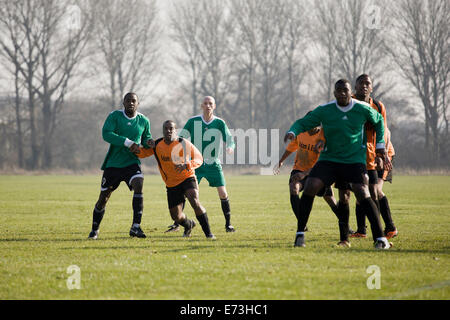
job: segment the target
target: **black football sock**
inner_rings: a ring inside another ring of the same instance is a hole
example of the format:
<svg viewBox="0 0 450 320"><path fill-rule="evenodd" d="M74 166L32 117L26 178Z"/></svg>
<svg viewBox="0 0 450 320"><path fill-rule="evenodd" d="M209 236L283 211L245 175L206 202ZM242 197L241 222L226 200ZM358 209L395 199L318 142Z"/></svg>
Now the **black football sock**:
<svg viewBox="0 0 450 320"><path fill-rule="evenodd" d="M103 218L105 212L105 208L104 208L101 210L100 210L95 207L94 208L93 213L93 217L92 230L97 231Z"/></svg>
<svg viewBox="0 0 450 320"><path fill-rule="evenodd" d="M226 224L226 226L230 226L231 213L230 206L228 198L224 199L221 199L221 207L225 218Z"/></svg>
<svg viewBox="0 0 450 320"><path fill-rule="evenodd" d="M183 226L185 228L190 228L192 226L192 222L194 221L190 220L186 217L183 221L174 222L177 223L179 225Z"/></svg>
<svg viewBox="0 0 450 320"><path fill-rule="evenodd" d="M298 195L296 195L290 194L290 201L292 210L297 219L299 218L298 216L299 202L300 200Z"/></svg>
<svg viewBox="0 0 450 320"><path fill-rule="evenodd" d="M211 234L211 232L208 217L206 212L204 213L196 216L196 217L200 224L205 235L206 236L212 235Z"/></svg>
<svg viewBox="0 0 450 320"><path fill-rule="evenodd" d="M134 193L133 198L132 204L133 210L133 225L138 224L136 225L140 225L142 217L143 209L143 194Z"/></svg>
<svg viewBox="0 0 450 320"><path fill-rule="evenodd" d="M395 230L395 226L393 221L392 218L390 208L387 197L385 195L383 198L379 199L380 208L380 212L386 227L386 230L391 231Z"/></svg>
<svg viewBox="0 0 450 320"><path fill-rule="evenodd" d="M357 232L362 234L366 234L366 216L364 212L361 207L361 205L357 203L356 206L355 212L356 214L357 228Z"/></svg>
<svg viewBox="0 0 450 320"><path fill-rule="evenodd" d="M298 219L297 232L304 232L304 231L306 227L313 204L315 196L310 196L303 193L301 198L300 199L298 207L298 215L300 215L296 218Z"/></svg>
<svg viewBox="0 0 450 320"><path fill-rule="evenodd" d="M381 223L380 218L380 214L376 206L374 201L369 197L359 202L361 206L361 207L364 212L365 212L370 223L371 230L372 232L372 236L374 240L374 242L377 238L384 237L384 232L383 232Z"/></svg>
<svg viewBox="0 0 450 320"><path fill-rule="evenodd" d="M339 201L338 204L338 215L339 223L340 241L348 241L349 231L349 220L350 212L349 205L350 204Z"/></svg>

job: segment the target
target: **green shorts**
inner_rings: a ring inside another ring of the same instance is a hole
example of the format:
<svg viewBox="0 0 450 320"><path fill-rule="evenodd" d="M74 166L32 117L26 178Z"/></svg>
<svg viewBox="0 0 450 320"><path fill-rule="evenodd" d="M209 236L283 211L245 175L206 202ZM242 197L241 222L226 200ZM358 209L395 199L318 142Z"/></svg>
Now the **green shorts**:
<svg viewBox="0 0 450 320"><path fill-rule="evenodd" d="M202 179L203 178L204 178L209 182L209 186L212 187L218 187L225 186L225 179L222 168L221 164L215 163L217 164L204 164L200 167L195 170L195 172L199 185Z"/></svg>

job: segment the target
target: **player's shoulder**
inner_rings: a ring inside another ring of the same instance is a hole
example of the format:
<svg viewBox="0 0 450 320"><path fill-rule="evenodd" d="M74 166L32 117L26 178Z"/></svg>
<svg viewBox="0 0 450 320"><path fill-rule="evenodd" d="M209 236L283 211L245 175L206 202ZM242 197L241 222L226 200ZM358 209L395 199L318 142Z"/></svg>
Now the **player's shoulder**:
<svg viewBox="0 0 450 320"><path fill-rule="evenodd" d="M225 120L222 119L222 118L215 116L214 117L214 121L215 121L222 124L226 124Z"/></svg>
<svg viewBox="0 0 450 320"><path fill-rule="evenodd" d="M137 112L137 115L136 116L146 121L150 122L149 118L145 115L143 113Z"/></svg>
<svg viewBox="0 0 450 320"><path fill-rule="evenodd" d="M336 100L332 100L332 101L327 102L323 104L321 104L312 111L318 110L321 110L330 106L335 106L336 104Z"/></svg>
<svg viewBox="0 0 450 320"><path fill-rule="evenodd" d="M370 104L364 101L356 100L358 99L353 99L354 106L358 106L360 107L373 109Z"/></svg>
<svg viewBox="0 0 450 320"><path fill-rule="evenodd" d="M191 116L188 120L189 121L202 120L202 115L193 115L195 116Z"/></svg>

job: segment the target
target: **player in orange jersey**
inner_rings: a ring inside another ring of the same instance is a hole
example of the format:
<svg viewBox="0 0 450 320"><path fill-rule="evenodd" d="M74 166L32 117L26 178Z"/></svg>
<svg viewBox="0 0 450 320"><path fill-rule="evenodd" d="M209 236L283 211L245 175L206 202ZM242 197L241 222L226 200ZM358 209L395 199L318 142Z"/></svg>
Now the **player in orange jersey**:
<svg viewBox="0 0 450 320"><path fill-rule="evenodd" d="M198 184L195 175L195 169L201 166L203 162L203 158L199 150L189 141L177 136L176 125L172 120L166 120L163 125L163 138L160 138L155 141L155 147L150 149L140 148L137 154L140 159L154 155L157 161L161 176L166 185L169 211L172 219L184 227L184 237L189 237L196 223L192 220L189 220L183 211L185 200L186 197L193 209L206 237L210 239L215 239L215 237L211 232L206 209L200 204L199 197Z"/></svg>
<svg viewBox="0 0 450 320"><path fill-rule="evenodd" d="M395 226L391 214L387 198L382 191L382 184L383 178L381 178L385 172L388 173L392 171L392 164L390 160L389 151L393 152L393 149L390 137L390 132L387 125L386 109L383 103L374 99L370 96L373 90L371 78L366 74L362 74L356 79L355 88L355 98L359 100L367 103L373 108L383 115L385 129L386 153L388 156L385 164L375 152L375 144L376 134L373 126L367 123L365 127L367 139L367 147L366 158L367 170L369 177L369 189L372 198L379 208L381 215L385 224L385 228L384 232L387 239L394 237L398 234L397 228ZM356 204L357 231L351 237L366 237L365 214L357 201ZM349 188L338 185L336 186L340 191L340 198L343 202L348 201L350 194Z"/></svg>
<svg viewBox="0 0 450 320"><path fill-rule="evenodd" d="M303 189L309 173L317 161L320 153L324 147L325 143L325 138L321 127L317 127L305 132L299 134L286 148L278 163L274 168L274 175L278 174L284 162L293 152L297 152L294 165L290 175L289 183L291 208L298 219L299 201L299 194ZM339 212L341 204L336 203L333 193L332 188L329 186L324 188L316 195L323 197L339 220ZM354 232L349 229L350 234Z"/></svg>

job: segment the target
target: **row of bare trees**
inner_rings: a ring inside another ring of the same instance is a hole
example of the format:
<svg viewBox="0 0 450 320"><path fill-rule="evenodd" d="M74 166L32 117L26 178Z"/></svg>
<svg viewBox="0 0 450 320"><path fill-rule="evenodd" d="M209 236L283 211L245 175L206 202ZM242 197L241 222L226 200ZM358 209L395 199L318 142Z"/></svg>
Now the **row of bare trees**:
<svg viewBox="0 0 450 320"><path fill-rule="evenodd" d="M375 96L386 102L394 143L397 137L410 137L405 130L412 122L422 124L416 131L423 134L414 141L425 151L427 164L442 166L450 161L448 100L450 63L448 14L450 5L448 0L404 0L397 2L358 0L333 1L291 0L173 0L166 9L167 18L163 19L156 0L78 0L0 0L0 61L7 71L8 95L0 103L4 116L0 116L0 133L5 143L0 148L0 164L32 169L62 166L61 157L70 167L79 166L69 158L76 158L85 166L97 166L90 153L80 157L75 150L82 154L95 152L95 148L85 149L99 134L99 128L107 113L117 107L124 92L132 90L154 98L154 107L149 111L152 121L172 117L183 119L189 115L198 114L201 96L215 95L218 115L225 118L231 128L279 128L284 131L291 122L316 105L333 99L333 85L337 78L345 77L353 81L358 74L369 73L374 80ZM97 90L96 100L78 98L78 104L67 100L70 91L89 80ZM67 132L66 127L83 129L84 135ZM81 125L80 112L86 112L91 118ZM63 147L68 141L80 145L79 149ZM157 94L154 89L164 81L167 86ZM399 154L409 152L398 140ZM156 102L158 94L163 104Z"/></svg>

